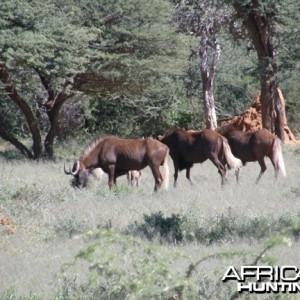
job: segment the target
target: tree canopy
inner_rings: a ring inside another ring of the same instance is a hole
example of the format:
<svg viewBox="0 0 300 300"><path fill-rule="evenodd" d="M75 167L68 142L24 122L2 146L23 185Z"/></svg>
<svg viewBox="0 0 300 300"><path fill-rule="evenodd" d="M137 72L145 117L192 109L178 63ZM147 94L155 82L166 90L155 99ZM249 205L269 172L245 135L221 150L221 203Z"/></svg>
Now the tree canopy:
<svg viewBox="0 0 300 300"><path fill-rule="evenodd" d="M42 151L40 125L35 115L37 107L45 109L51 126L45 139L45 148L50 157L53 153L52 145L58 129L59 113L62 107L67 100L78 95L78 90L86 94L82 98L95 97L107 97L121 100L134 95L142 96L147 90L149 86L156 84L160 77L176 76L177 71L176 67L181 60L176 58L180 37L168 23L169 5L164 1L155 1L150 4L146 1L107 1L100 4L96 1L14 1L6 0L1 3L1 21L0 25L1 39L3 43L0 55L1 63L1 80L3 85L4 97L9 98L17 105L25 117L30 132L33 138L33 154L28 156L39 157ZM1 130L3 137L13 142L12 132L5 131L6 127ZM97 107L100 102L95 99L92 104Z"/></svg>
<svg viewBox="0 0 300 300"><path fill-rule="evenodd" d="M199 43L189 31L182 31L182 20L176 19L175 14L181 4L177 1L157 0L153 1L139 0L98 1L94 0L19 0L3 0L0 4L0 136L14 144L28 157L40 157L44 151L49 156L53 156L53 145L57 136L61 139L79 132L93 134L101 132L126 136L156 135L172 125L188 128L204 128L203 107L200 103L202 80L199 68L199 57L192 55ZM217 118L226 118L241 112L260 89L258 71L254 48L241 23L232 16L222 14L224 23L218 25L218 42L222 50L215 78L214 94ZM298 95L297 73L299 69L299 36L297 27L300 11L298 1L286 0L281 3L260 0L260 8L268 14L277 13L271 33L278 58L278 80L287 100L287 116L297 134L300 130L300 123L295 116L300 110ZM206 10L207 23L217 18L221 11L229 8L233 1L227 1L226 5L215 1L208 8L205 1L199 1L199 5ZM20 140L25 137L32 137L33 148ZM207 33L213 37L211 29Z"/></svg>

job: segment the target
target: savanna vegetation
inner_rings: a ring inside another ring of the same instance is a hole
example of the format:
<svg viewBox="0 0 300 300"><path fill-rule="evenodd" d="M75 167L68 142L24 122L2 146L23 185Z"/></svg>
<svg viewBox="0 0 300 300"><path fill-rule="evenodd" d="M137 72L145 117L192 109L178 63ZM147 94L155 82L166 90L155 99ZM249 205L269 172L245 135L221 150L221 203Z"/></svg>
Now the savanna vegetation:
<svg viewBox="0 0 300 300"><path fill-rule="evenodd" d="M75 189L70 186L68 177L64 175L62 162L28 161L17 159L0 159L0 202L1 216L10 220L10 225L0 225L1 284L0 299L233 299L237 298L235 282L222 283L221 279L229 265L297 265L299 260L300 205L299 200L300 153L298 148L285 147L284 154L288 177L276 183L272 166L268 161L268 169L257 186L255 181L260 169L258 163L250 163L241 170L241 183L236 185L234 172L228 174L228 183L222 190L218 172L210 161L192 167L193 187L180 172L177 188L170 187L168 191L153 192L153 179L149 168L144 170L139 188L128 186L126 176L119 178L117 186L112 190L107 187L107 175L99 181L92 177L87 189ZM278 294L277 299L297 299L291 294ZM273 299L274 294L268 294L263 299ZM60 150L61 155L71 155ZM249 299L246 293L242 298Z"/></svg>
<svg viewBox="0 0 300 300"><path fill-rule="evenodd" d="M251 163L242 169L240 186L235 183L234 174L230 173L228 185L222 190L216 168L209 162L194 166L192 170L193 187L180 172L178 187L153 194L153 179L149 169L144 169L139 189L128 186L124 175L111 192L108 188L106 176L99 182L91 176L88 189L73 189L63 170L63 163L77 158L93 136L112 134L122 137L157 136L173 125L190 129L215 128L218 122L242 113L259 91L263 95L264 125L280 135L283 114L275 92L279 86L286 100L285 114L290 128L296 135L300 135L299 66L299 29L300 5L297 0L271 1L264 0L228 1L123 0L111 1L83 0L2 0L0 4L0 299L220 299L255 298L255 295L237 295L235 282L223 283L221 279L228 266L248 264L295 265L299 262L300 200L300 148L285 145L283 152L288 176L276 183L271 163L258 186L254 183L259 171L259 164ZM278 294L277 299L298 299L294 294ZM258 36L253 29L253 24L263 27ZM273 300L273 294L261 297Z"/></svg>

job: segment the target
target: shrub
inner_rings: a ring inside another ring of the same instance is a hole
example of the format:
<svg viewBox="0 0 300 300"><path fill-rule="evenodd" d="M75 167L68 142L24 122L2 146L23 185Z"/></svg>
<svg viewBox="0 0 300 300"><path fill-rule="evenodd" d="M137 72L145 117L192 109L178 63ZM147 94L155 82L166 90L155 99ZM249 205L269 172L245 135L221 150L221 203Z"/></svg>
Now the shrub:
<svg viewBox="0 0 300 300"><path fill-rule="evenodd" d="M171 253L166 249L142 240L128 236L118 234L110 230L98 230L94 236L95 241L87 247L81 250L76 256L74 260L64 267L62 271L64 276L68 276L73 271L78 272L77 268L82 269L85 261L88 265L88 282L84 285L87 289L87 292L97 293L97 297L91 299L109 299L113 300L122 299L170 299L174 296L177 297L182 291L185 285L185 279L181 275L174 271L173 266L174 261L179 255L176 251ZM77 299L85 299L79 297Z"/></svg>
<svg viewBox="0 0 300 300"><path fill-rule="evenodd" d="M181 228L182 221L179 215L172 214L171 217L164 217L162 212L157 212L159 213L154 213L150 215L144 215L143 219L143 223L139 224L136 221L134 226L133 226L128 230L135 234L139 234L143 236L149 240L152 240L158 237L162 240L175 243L182 241L183 237L182 226Z"/></svg>
<svg viewBox="0 0 300 300"><path fill-rule="evenodd" d="M142 223L136 222L128 227L126 233L141 236L151 241L158 237L161 242L171 243L195 241L206 244L211 244L221 242L232 242L240 238L259 239L270 237L274 234L279 234L291 235L297 239L300 231L300 215L293 215L286 213L276 218L269 216L263 216L241 220L230 208L228 212L208 219L197 219L191 211L182 215L177 214L173 214L169 217L164 217L162 212L154 213L150 215L144 215Z"/></svg>
<svg viewBox="0 0 300 300"><path fill-rule="evenodd" d="M54 225L54 229L57 235L64 237L70 237L70 238L76 234L81 233L83 233L87 228L87 226L85 222L78 220L74 217L72 217L72 218L60 220L57 224Z"/></svg>

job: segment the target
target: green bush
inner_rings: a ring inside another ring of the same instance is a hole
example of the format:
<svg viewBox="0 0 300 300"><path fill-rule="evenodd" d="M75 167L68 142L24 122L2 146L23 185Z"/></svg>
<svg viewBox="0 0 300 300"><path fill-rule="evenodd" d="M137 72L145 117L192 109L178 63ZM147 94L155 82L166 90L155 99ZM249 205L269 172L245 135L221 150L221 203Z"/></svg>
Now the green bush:
<svg viewBox="0 0 300 300"><path fill-rule="evenodd" d="M85 222L78 220L74 217L67 219L63 219L61 220L56 224L54 226L55 233L62 237L66 237L66 236L70 238L76 234L83 233L87 228L87 224L86 226Z"/></svg>
<svg viewBox="0 0 300 300"><path fill-rule="evenodd" d="M157 212L159 213L154 213L150 215L144 215L143 222L139 224L136 222L134 226L130 226L129 232L143 236L148 240L152 240L158 238L161 240L170 242L174 243L182 241L183 237L182 226L181 228L182 221L180 216L174 214L170 217L164 217L162 212Z"/></svg>
<svg viewBox="0 0 300 300"><path fill-rule="evenodd" d="M162 242L172 243L196 241L205 244L210 244L222 242L232 242L241 238L252 239L258 239L267 238L275 234L282 234L294 236L297 239L300 231L300 215L293 215L286 213L275 218L270 216L261 216L242 220L229 209L228 212L208 219L196 220L190 211L183 215L173 214L169 217L164 217L162 212L154 213L150 215L144 215L142 223L136 222L128 227L126 233L140 236L151 241L157 238Z"/></svg>

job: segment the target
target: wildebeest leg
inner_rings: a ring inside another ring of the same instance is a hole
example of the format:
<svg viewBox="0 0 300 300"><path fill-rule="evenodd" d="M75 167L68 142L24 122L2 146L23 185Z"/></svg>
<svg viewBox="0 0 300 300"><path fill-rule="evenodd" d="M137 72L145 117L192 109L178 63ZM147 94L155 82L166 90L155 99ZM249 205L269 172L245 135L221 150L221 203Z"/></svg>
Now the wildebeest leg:
<svg viewBox="0 0 300 300"><path fill-rule="evenodd" d="M221 185L223 186L226 182L226 169L225 167L220 161L216 155L213 154L208 157L217 168L218 170L219 175L220 173L221 179Z"/></svg>
<svg viewBox="0 0 300 300"><path fill-rule="evenodd" d="M139 182L140 184L141 176L140 178L141 174L140 176L141 173L139 174L139 178L138 176L135 180L136 182L136 186L139 187Z"/></svg>
<svg viewBox="0 0 300 300"><path fill-rule="evenodd" d="M258 159L259 165L260 163L261 170L259 175L256 180L256 184L258 183L261 177L266 170L267 169L264 159L264 157L260 158L262 159Z"/></svg>
<svg viewBox="0 0 300 300"><path fill-rule="evenodd" d="M274 158L271 154L269 157L271 161L275 171L275 177L277 181L279 178L279 169L275 162Z"/></svg>
<svg viewBox="0 0 300 300"><path fill-rule="evenodd" d="M127 173L127 177L128 185L132 184L131 183L131 173L129 170Z"/></svg>
<svg viewBox="0 0 300 300"><path fill-rule="evenodd" d="M239 175L240 169L239 168L235 171L236 181L238 184L239 182Z"/></svg>
<svg viewBox="0 0 300 300"><path fill-rule="evenodd" d="M163 181L163 179L159 169L159 166L155 167L156 166L150 166L151 170L155 180L155 184L154 191L157 192L161 185Z"/></svg>
<svg viewBox="0 0 300 300"><path fill-rule="evenodd" d="M110 190L112 187L113 183L116 183L115 169L115 165L111 164L110 166L109 164L108 171L108 183Z"/></svg>
<svg viewBox="0 0 300 300"><path fill-rule="evenodd" d="M175 187L177 186L178 172L179 169L178 162L175 162L174 160L174 187Z"/></svg>
<svg viewBox="0 0 300 300"><path fill-rule="evenodd" d="M190 178L190 169L192 168L187 168L186 171L186 177L189 181L191 184L192 186L193 184L193 183L191 179Z"/></svg>
<svg viewBox="0 0 300 300"><path fill-rule="evenodd" d="M137 178L132 175L134 174L131 174L131 185L132 187L137 186L138 186L137 182Z"/></svg>

